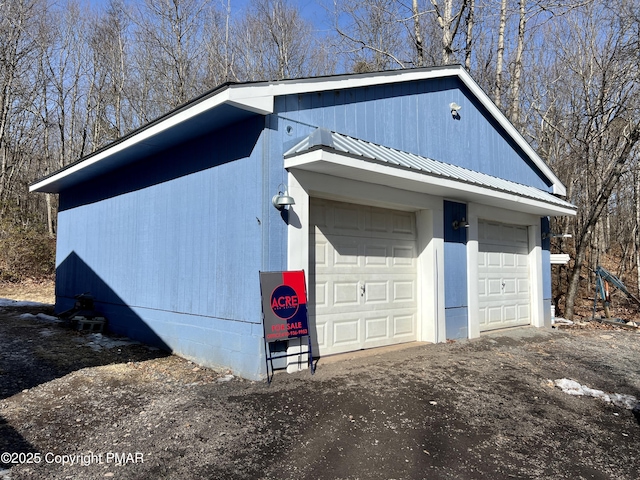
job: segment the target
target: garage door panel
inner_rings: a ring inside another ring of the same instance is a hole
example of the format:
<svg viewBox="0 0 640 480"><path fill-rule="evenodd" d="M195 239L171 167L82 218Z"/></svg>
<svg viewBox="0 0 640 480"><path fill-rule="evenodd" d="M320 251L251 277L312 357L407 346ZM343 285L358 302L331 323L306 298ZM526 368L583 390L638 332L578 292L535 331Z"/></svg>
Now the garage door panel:
<svg viewBox="0 0 640 480"><path fill-rule="evenodd" d="M488 252L486 256L486 260L484 263L487 268L495 267L499 267L502 266L502 257L501 253L497 252Z"/></svg>
<svg viewBox="0 0 640 480"><path fill-rule="evenodd" d="M394 315L393 320L393 328L394 336L398 337L407 336L415 336L416 332L415 331L415 315L411 314L409 315Z"/></svg>
<svg viewBox="0 0 640 480"><path fill-rule="evenodd" d="M516 266L516 258L514 254L508 253L503 253L501 257L501 259L502 267L507 268Z"/></svg>
<svg viewBox="0 0 640 480"><path fill-rule="evenodd" d="M398 212L393 215L393 227L392 229L393 233L414 236L415 234L415 224L414 219L412 214L404 212Z"/></svg>
<svg viewBox="0 0 640 480"><path fill-rule="evenodd" d="M502 321L503 315L503 310L501 306L494 307L487 307L486 310L487 323L490 325L493 325Z"/></svg>
<svg viewBox="0 0 640 480"><path fill-rule="evenodd" d="M329 218L333 218L333 227L340 230L346 234L357 232L360 228L360 218L358 206L351 206L347 204L341 204L333 208L333 215Z"/></svg>
<svg viewBox="0 0 640 480"><path fill-rule="evenodd" d="M360 320L357 316L353 318L345 319L336 319L332 322L333 330L333 345L337 346L352 345L361 343L360 334Z"/></svg>
<svg viewBox="0 0 640 480"><path fill-rule="evenodd" d="M518 305L518 321L520 321L520 319L527 319L528 322L529 316L530 308L529 304L520 304L522 305Z"/></svg>
<svg viewBox="0 0 640 480"><path fill-rule="evenodd" d="M366 285L364 299L365 304L378 303L388 303L389 299L388 291L389 291L389 281L382 281L380 282L368 282Z"/></svg>
<svg viewBox="0 0 640 480"><path fill-rule="evenodd" d="M486 289L487 295L488 296L501 296L502 294L502 286L501 279L487 279L486 282L488 288Z"/></svg>
<svg viewBox="0 0 640 480"><path fill-rule="evenodd" d="M388 247L385 245L366 245L363 247L364 253L364 262L366 266L387 266L388 262Z"/></svg>
<svg viewBox="0 0 640 480"><path fill-rule="evenodd" d="M355 241L347 241L351 239L341 239L340 243L334 243L331 249L328 244L327 247L329 250L329 255L333 260L332 264L335 266L351 266L358 265L359 253L359 248Z"/></svg>
<svg viewBox="0 0 640 480"><path fill-rule="evenodd" d="M369 215L365 215L365 231L380 233L386 233L389 229L389 216L386 212L379 210L374 210Z"/></svg>
<svg viewBox="0 0 640 480"><path fill-rule="evenodd" d="M512 326L530 324L530 287L528 261L528 236L526 227L505 225L494 222L480 221L478 225L479 233L479 252L478 257L480 324L480 330L484 331Z"/></svg>
<svg viewBox="0 0 640 480"><path fill-rule="evenodd" d="M383 339L387 339L389 336L389 331L388 327L389 321L388 316L381 316L383 317L366 318L365 321L366 341L373 341Z"/></svg>
<svg viewBox="0 0 640 480"><path fill-rule="evenodd" d="M416 287L415 282L411 281L393 281L393 298L394 302L415 302L415 295Z"/></svg>
<svg viewBox="0 0 640 480"><path fill-rule="evenodd" d="M506 307L505 305L503 312L504 312L504 316L503 321L506 323L511 323L516 321L518 317L517 316L517 306L515 305L507 305Z"/></svg>
<svg viewBox="0 0 640 480"><path fill-rule="evenodd" d="M315 253L315 265L318 267L328 267L328 242L323 238L316 238L316 244L314 249Z"/></svg>
<svg viewBox="0 0 640 480"><path fill-rule="evenodd" d="M327 321L319 321L314 317L310 317L311 322L316 325L316 329L311 332L316 344L320 349L327 348L328 344L327 337Z"/></svg>
<svg viewBox="0 0 640 480"><path fill-rule="evenodd" d="M405 246L394 246L391 253L393 261L393 265L404 266L413 266L415 263L415 252L413 246L409 245Z"/></svg>
<svg viewBox="0 0 640 480"><path fill-rule="evenodd" d="M486 280L484 280L480 279L478 282L478 288L479 296L485 296L487 293L487 284Z"/></svg>
<svg viewBox="0 0 640 480"><path fill-rule="evenodd" d="M510 278L508 278L503 280L502 287L502 293L505 295L510 295L515 294L517 293L516 282L517 284L516 279Z"/></svg>
<svg viewBox="0 0 640 480"><path fill-rule="evenodd" d="M315 225L319 227L324 229L328 228L328 210L326 205L319 203L317 203L314 207L309 214L310 221L310 225Z"/></svg>
<svg viewBox="0 0 640 480"><path fill-rule="evenodd" d="M357 282L333 282L333 304L340 306L349 306L358 305L359 301L359 288Z"/></svg>
<svg viewBox="0 0 640 480"><path fill-rule="evenodd" d="M357 253L350 255L346 252L343 254L336 252L336 255L333 256L333 261L332 263L334 267L340 268L344 269L345 268L358 266L358 258Z"/></svg>
<svg viewBox="0 0 640 480"><path fill-rule="evenodd" d="M416 274L415 218L412 213L398 212L371 207L341 204L324 200L312 199L310 218L326 218L326 225L310 224L310 240L315 243L316 260L311 270L312 281L323 286L315 289L318 298L315 304L314 318L317 326L321 326L324 342L317 340L321 355L325 355L415 340L416 336L417 303L416 298ZM319 207L323 211L322 216L314 211Z"/></svg>
<svg viewBox="0 0 640 480"><path fill-rule="evenodd" d="M518 279L517 282L517 293L523 296L529 297L530 287L530 283L528 279Z"/></svg>
<svg viewBox="0 0 640 480"><path fill-rule="evenodd" d="M328 286L328 282L324 281L317 281L316 279L315 286L315 297L313 300L317 310L319 308L323 308L328 306L328 291L327 293Z"/></svg>

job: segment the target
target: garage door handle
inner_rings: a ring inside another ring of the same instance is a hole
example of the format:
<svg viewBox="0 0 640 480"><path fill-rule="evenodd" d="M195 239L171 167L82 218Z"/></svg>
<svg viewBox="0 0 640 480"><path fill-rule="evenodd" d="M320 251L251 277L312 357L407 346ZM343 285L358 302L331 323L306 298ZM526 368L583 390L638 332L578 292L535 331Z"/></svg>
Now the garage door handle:
<svg viewBox="0 0 640 480"><path fill-rule="evenodd" d="M360 287L361 292L361 296L364 296L365 294L366 288L364 284L363 283Z"/></svg>

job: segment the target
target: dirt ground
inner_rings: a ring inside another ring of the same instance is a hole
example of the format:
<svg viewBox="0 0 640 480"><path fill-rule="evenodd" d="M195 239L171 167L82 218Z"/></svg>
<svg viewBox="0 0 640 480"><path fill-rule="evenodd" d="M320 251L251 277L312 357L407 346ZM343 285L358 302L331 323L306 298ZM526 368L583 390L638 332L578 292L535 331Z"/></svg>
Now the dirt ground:
<svg viewBox="0 0 640 480"><path fill-rule="evenodd" d="M399 350L374 350L335 361L319 360L316 373L277 374L272 384L246 381L122 339L75 331L51 318L50 307L9 305L0 309L0 453L0 480L35 479L203 479L497 479L510 478L637 479L640 468L640 423L631 410L588 396L570 396L552 384L555 379L568 378L595 389L640 397L640 335L635 330L590 324L563 330L526 328L494 333L477 340L435 345L415 345Z"/></svg>

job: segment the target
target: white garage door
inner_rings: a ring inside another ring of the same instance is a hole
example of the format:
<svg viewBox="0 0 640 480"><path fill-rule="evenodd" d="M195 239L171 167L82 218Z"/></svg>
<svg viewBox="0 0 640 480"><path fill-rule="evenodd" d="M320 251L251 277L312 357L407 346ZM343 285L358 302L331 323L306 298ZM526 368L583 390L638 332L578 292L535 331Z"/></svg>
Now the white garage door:
<svg viewBox="0 0 640 480"><path fill-rule="evenodd" d="M416 340L416 238L415 215L411 213L316 199L311 199L310 242L311 266L310 279L311 301L310 318L312 334L317 342L320 356Z"/></svg>
<svg viewBox="0 0 640 480"><path fill-rule="evenodd" d="M526 227L479 221L478 225L479 255L479 283L480 331L486 331L501 328L531 324L530 287L528 260L528 235Z"/></svg>

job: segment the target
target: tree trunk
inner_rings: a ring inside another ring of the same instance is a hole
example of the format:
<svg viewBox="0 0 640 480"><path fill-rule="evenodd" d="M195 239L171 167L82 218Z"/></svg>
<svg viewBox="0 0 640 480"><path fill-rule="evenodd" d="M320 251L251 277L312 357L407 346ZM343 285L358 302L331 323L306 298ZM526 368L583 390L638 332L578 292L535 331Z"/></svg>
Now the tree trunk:
<svg viewBox="0 0 640 480"><path fill-rule="evenodd" d="M46 193L45 196L46 206L47 220L47 224L49 237L53 238L55 234L54 229L54 223L53 219L54 215L52 202L50 193Z"/></svg>
<svg viewBox="0 0 640 480"><path fill-rule="evenodd" d="M465 67L467 71L471 71L471 60L473 44L473 30L474 22L475 4L475 0L468 0L468 9L469 7L467 18L467 34L465 48Z"/></svg>
<svg viewBox="0 0 640 480"><path fill-rule="evenodd" d="M418 0L412 0L412 9L413 19L414 33L416 54L417 62L417 66L420 67L424 66L424 47L422 38L420 30L420 21L418 5Z"/></svg>
<svg viewBox="0 0 640 480"><path fill-rule="evenodd" d="M635 255L637 274L637 282L638 280L637 293L640 297L640 166L637 166L634 170L634 177L633 181L634 193L635 221L634 230L633 228L634 235Z"/></svg>
<svg viewBox="0 0 640 480"><path fill-rule="evenodd" d="M451 56L453 53L453 42L458 30L463 13L467 5L467 0L463 1L458 12L454 16L453 11L453 0L443 0L443 9L440 9L437 0L430 0L434 8L438 23L442 30L442 61L444 65L450 64L452 60Z"/></svg>
<svg viewBox="0 0 640 480"><path fill-rule="evenodd" d="M503 70L505 43L504 37L506 25L506 18L507 0L501 0L500 21L499 25L496 67L496 76L494 94L494 102L500 109L501 103L503 88Z"/></svg>
<svg viewBox="0 0 640 480"><path fill-rule="evenodd" d="M584 225L578 235L576 249L576 260L570 275L569 285L566 302L566 318L573 319L575 302L579 287L580 275L584 262L586 253L593 230L599 220L612 192L620 178L624 168L632 150L640 137L640 125L636 125L630 134L625 138L625 142L622 149L618 155L615 162L603 183L586 217Z"/></svg>
<svg viewBox="0 0 640 480"><path fill-rule="evenodd" d="M514 61L513 74L510 84L510 91L511 101L509 118L514 125L518 126L520 122L520 88L523 66L523 60L522 62L524 48L526 25L526 0L520 0L519 19L518 36L516 52Z"/></svg>

